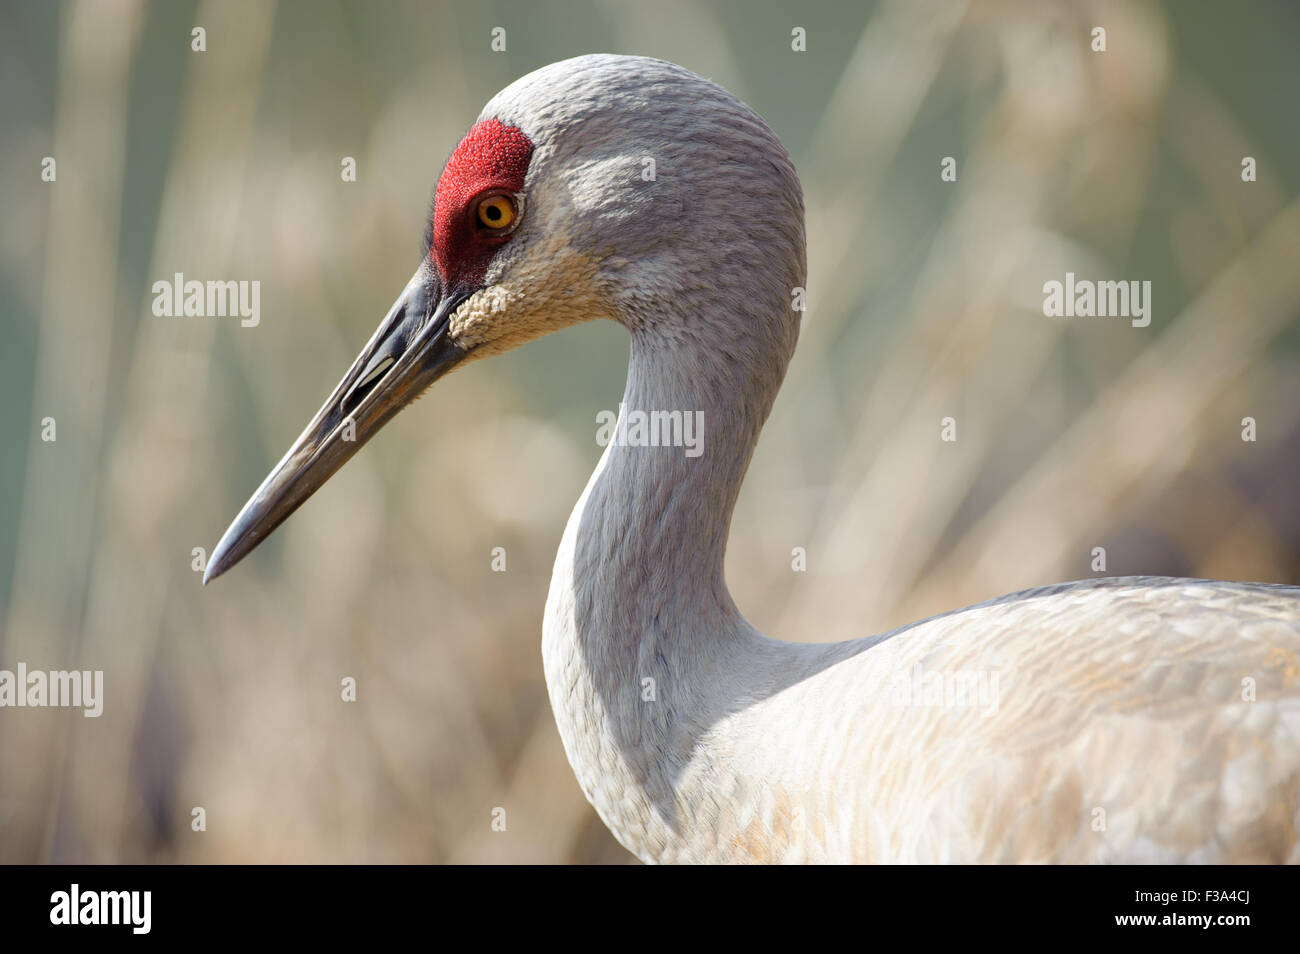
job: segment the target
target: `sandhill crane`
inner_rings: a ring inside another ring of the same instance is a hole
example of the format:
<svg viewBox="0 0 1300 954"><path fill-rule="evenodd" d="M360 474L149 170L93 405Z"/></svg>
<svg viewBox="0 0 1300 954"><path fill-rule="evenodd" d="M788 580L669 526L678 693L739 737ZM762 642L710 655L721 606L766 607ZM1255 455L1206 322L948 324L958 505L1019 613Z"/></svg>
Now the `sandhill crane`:
<svg viewBox="0 0 1300 954"><path fill-rule="evenodd" d="M597 54L556 63L521 78L491 100L449 159L436 188L427 256L330 398L235 519L213 554L204 582L224 573L270 533L397 412L453 367L598 316L621 322L631 334L630 362L622 411L703 412L702 452L611 439L573 512L560 544L544 616L542 647L546 684L567 756L587 798L621 843L645 861L1300 861L1300 587L1149 577L1099 579L1031 589L851 643L799 644L768 639L741 617L724 582L723 558L739 486L795 346L800 318L791 294L806 281L801 185L783 146L758 115L722 88L676 65L645 58Z"/></svg>

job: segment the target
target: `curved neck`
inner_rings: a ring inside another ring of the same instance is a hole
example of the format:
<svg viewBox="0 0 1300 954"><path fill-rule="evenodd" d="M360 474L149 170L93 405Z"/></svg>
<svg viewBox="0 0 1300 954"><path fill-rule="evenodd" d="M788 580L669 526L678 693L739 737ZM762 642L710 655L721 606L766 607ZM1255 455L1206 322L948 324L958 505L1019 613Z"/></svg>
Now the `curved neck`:
<svg viewBox="0 0 1300 954"><path fill-rule="evenodd" d="M732 514L771 396L747 394L749 381L729 379L725 370L700 361L698 352L683 345L633 336L626 388L615 434L600 468L601 478L593 483L591 505L608 527L601 537L610 547L605 555L656 573L677 592L707 589L724 598L723 562Z"/></svg>
<svg viewBox="0 0 1300 954"><path fill-rule="evenodd" d="M580 784L604 820L629 847L649 858L659 838L670 840L687 798L684 778L701 735L750 694L736 683L754 671L736 662L762 639L737 612L725 585L723 565L731 515L757 439L793 349L794 332L775 346L750 350L747 361L704 348L690 336L656 334L634 329L626 390L615 433L569 520L555 565L544 628L543 651L548 686L560 733ZM666 421L693 419L695 446L649 446L635 435L636 414Z"/></svg>
<svg viewBox="0 0 1300 954"><path fill-rule="evenodd" d="M789 350L773 347L750 353L747 363L709 347L693 336L664 334L637 329L633 331L626 389L609 445L576 509L575 578L626 613L639 609L661 612L669 606L698 613L710 607L735 612L725 585L723 566L731 518L744 476L788 362ZM653 636L632 628L632 639Z"/></svg>

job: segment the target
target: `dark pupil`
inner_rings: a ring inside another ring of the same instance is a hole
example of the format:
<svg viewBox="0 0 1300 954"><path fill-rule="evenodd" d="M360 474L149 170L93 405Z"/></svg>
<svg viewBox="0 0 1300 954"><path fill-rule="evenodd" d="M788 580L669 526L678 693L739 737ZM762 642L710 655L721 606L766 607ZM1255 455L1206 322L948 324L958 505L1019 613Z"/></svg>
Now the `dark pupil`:
<svg viewBox="0 0 1300 954"><path fill-rule="evenodd" d="M495 205L489 205L486 209L486 215L490 220L495 221L501 218L502 214L500 208Z"/></svg>

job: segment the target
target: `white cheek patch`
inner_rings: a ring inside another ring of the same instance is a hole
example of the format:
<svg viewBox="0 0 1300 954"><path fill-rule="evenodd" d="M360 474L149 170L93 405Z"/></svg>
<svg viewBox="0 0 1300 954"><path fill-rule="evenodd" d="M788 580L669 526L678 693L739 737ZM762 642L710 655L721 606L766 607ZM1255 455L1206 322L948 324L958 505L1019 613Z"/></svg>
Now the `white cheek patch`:
<svg viewBox="0 0 1300 954"><path fill-rule="evenodd" d="M470 359L505 352L536 338L574 324L598 318L618 319L611 295L600 278L597 260L575 250L562 231L538 242L521 258L508 267L497 282L477 292L461 305L449 321L449 336L454 343L473 352Z"/></svg>

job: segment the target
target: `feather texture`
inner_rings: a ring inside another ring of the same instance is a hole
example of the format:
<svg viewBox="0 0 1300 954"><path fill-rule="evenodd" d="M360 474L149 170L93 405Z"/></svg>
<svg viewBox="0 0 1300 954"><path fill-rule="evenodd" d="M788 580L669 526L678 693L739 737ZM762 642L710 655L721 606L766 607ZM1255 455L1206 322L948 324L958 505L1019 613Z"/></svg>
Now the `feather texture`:
<svg viewBox="0 0 1300 954"><path fill-rule="evenodd" d="M488 280L506 280L547 236L563 235L593 274L582 295L607 302L632 337L624 410L701 412L705 453L693 459L676 448L609 445L572 515L557 557L543 630L543 665L561 736L583 790L621 842L645 861L1300 862L1300 588L1140 577L1061 584L1014 594L861 641L818 645L768 640L743 619L727 591L722 569L731 515L750 458L794 349L800 316L789 303L806 276L802 198L795 170L779 141L756 114L723 89L671 64L634 57L596 56L550 65L496 96L481 116L521 128L536 147L526 186L531 218ZM643 157L658 159L655 182L637 179Z"/></svg>

